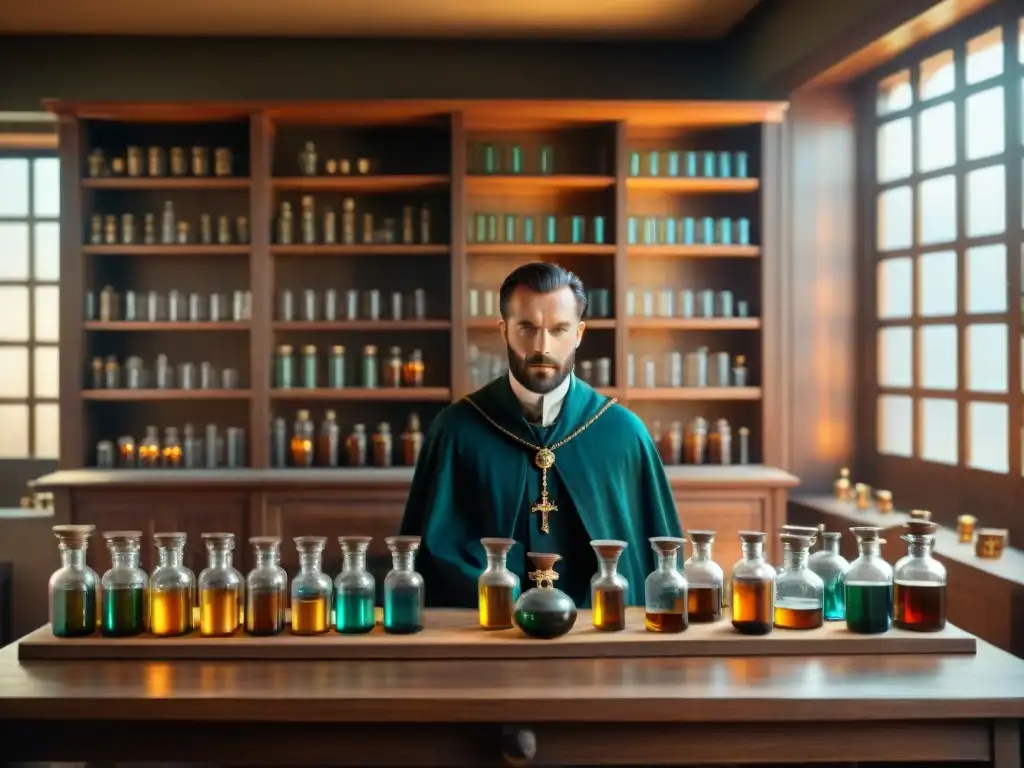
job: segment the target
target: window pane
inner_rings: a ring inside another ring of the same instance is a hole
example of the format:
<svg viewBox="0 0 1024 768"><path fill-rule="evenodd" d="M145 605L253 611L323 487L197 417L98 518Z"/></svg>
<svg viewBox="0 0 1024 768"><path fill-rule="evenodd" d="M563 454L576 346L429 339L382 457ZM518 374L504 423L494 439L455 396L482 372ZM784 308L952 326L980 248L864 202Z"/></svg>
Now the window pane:
<svg viewBox="0 0 1024 768"><path fill-rule="evenodd" d="M1008 339L1007 326L1002 323L968 325L967 330L966 345L967 365L967 387L970 391L977 392L1006 393L1008 386Z"/></svg>
<svg viewBox="0 0 1024 768"><path fill-rule="evenodd" d="M985 403L973 402L968 405L968 466L982 470L1005 473L1009 471L1008 441L1009 437L1008 406L1000 403Z"/></svg>
<svg viewBox="0 0 1024 768"><path fill-rule="evenodd" d="M880 329L877 336L877 372L878 383L880 387L907 388L913 386L913 340L912 329L908 327L893 327Z"/></svg>
<svg viewBox="0 0 1024 768"><path fill-rule="evenodd" d="M882 115L901 110L910 106L913 100L913 96L910 84L910 70L902 70L880 81L877 88L877 114Z"/></svg>
<svg viewBox="0 0 1024 768"><path fill-rule="evenodd" d="M877 398L877 449L879 453L908 457L912 455L913 433L913 413L911 397L902 395L882 395Z"/></svg>
<svg viewBox="0 0 1024 768"><path fill-rule="evenodd" d="M1006 207L1005 168L1002 164L976 170L967 174L966 207L967 205L966 226L968 238L1003 233L1006 227Z"/></svg>
<svg viewBox="0 0 1024 768"><path fill-rule="evenodd" d="M879 194L877 200L877 246L879 251L889 251L909 248L912 242L912 228L913 224L911 187L898 187Z"/></svg>
<svg viewBox="0 0 1024 768"><path fill-rule="evenodd" d="M921 431L921 459L955 465L958 461L958 437L957 404L955 400L925 398L920 401L919 412Z"/></svg>
<svg viewBox="0 0 1024 768"><path fill-rule="evenodd" d="M910 257L899 257L878 261L876 272L877 280L877 301L878 315L879 319L909 318L913 312L912 299L912 265Z"/></svg>
<svg viewBox="0 0 1024 768"><path fill-rule="evenodd" d="M33 163L34 173L33 183L34 215L41 217L49 216L58 217L60 210L60 194L59 185L60 175L58 158L36 158Z"/></svg>
<svg viewBox="0 0 1024 768"><path fill-rule="evenodd" d="M28 398L29 394L28 369L28 349L24 347L1 347L0 352L0 398L9 398L13 399Z"/></svg>
<svg viewBox="0 0 1024 768"><path fill-rule="evenodd" d="M59 408L57 404L46 403L35 405L35 454L38 459L59 459Z"/></svg>
<svg viewBox="0 0 1024 768"><path fill-rule="evenodd" d="M966 83L973 84L997 76L1003 72L1003 58L1002 27L996 27L968 41L966 49Z"/></svg>
<svg viewBox="0 0 1024 768"><path fill-rule="evenodd" d="M1008 284L1006 250L1004 243L970 248L966 249L966 271L965 300L967 313L1005 312L1007 308L1007 288Z"/></svg>
<svg viewBox="0 0 1024 768"><path fill-rule="evenodd" d="M920 255L918 263L918 299L919 315L928 317L955 315L957 310L957 254L951 250Z"/></svg>
<svg viewBox="0 0 1024 768"><path fill-rule="evenodd" d="M39 398L50 398L57 399L59 395L59 359L57 347L40 346L34 349L34 397Z"/></svg>
<svg viewBox="0 0 1024 768"><path fill-rule="evenodd" d="M954 176L948 175L922 182L918 187L919 231L919 242L924 245L951 241L955 239L957 230L956 215L956 181Z"/></svg>
<svg viewBox="0 0 1024 768"><path fill-rule="evenodd" d="M877 181L883 183L907 177L912 173L913 143L911 118L904 117L879 126L877 134Z"/></svg>
<svg viewBox="0 0 1024 768"><path fill-rule="evenodd" d="M29 227L28 223L12 222L0 223L0 280L28 280L29 238Z"/></svg>
<svg viewBox="0 0 1024 768"><path fill-rule="evenodd" d="M1024 18L1023 16L1019 22L1018 39L1018 61L1024 65Z"/></svg>
<svg viewBox="0 0 1024 768"><path fill-rule="evenodd" d="M48 281L59 281L59 261L60 255L59 232L60 228L57 222L41 222L34 225L34 279Z"/></svg>
<svg viewBox="0 0 1024 768"><path fill-rule="evenodd" d="M920 357L920 386L925 389L953 390L957 388L958 365L957 344L957 327L953 325L922 326L918 332L918 338Z"/></svg>
<svg viewBox="0 0 1024 768"><path fill-rule="evenodd" d="M55 286L40 286L34 288L35 310L35 316L34 337L36 341L59 341L59 289Z"/></svg>
<svg viewBox="0 0 1024 768"><path fill-rule="evenodd" d="M956 141L955 106L953 102L948 101L922 111L919 118L918 143L918 168L922 173L951 166L956 162Z"/></svg>
<svg viewBox="0 0 1024 768"><path fill-rule="evenodd" d="M0 340L7 341L27 341L29 337L29 291L28 287L8 286L0 286Z"/></svg>
<svg viewBox="0 0 1024 768"><path fill-rule="evenodd" d="M966 101L966 149L967 159L977 159L1003 153L1005 146L1005 120L1003 87L999 86L971 95Z"/></svg>
<svg viewBox="0 0 1024 768"><path fill-rule="evenodd" d="M952 50L947 50L923 60L920 66L919 79L919 93L922 100L933 98L953 91L955 84L955 70L954 55Z"/></svg>
<svg viewBox="0 0 1024 768"><path fill-rule="evenodd" d="M0 432L0 458L14 458L21 459L28 458L28 405L0 405L0 424L4 425Z"/></svg>
<svg viewBox="0 0 1024 768"><path fill-rule="evenodd" d="M19 158L0 158L0 217L8 217L27 216L29 212L29 164L27 159ZM4 241L0 240L0 248Z"/></svg>

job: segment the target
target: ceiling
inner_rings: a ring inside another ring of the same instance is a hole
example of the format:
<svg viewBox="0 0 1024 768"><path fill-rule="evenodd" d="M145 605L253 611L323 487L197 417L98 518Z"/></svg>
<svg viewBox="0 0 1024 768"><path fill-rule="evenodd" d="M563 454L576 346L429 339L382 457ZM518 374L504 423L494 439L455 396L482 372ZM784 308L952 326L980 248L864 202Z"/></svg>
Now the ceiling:
<svg viewBox="0 0 1024 768"><path fill-rule="evenodd" d="M87 0L33 0L29 2L0 1L0 33L225 36L480 38L639 39L714 39L723 36L761 0L170 0Z"/></svg>

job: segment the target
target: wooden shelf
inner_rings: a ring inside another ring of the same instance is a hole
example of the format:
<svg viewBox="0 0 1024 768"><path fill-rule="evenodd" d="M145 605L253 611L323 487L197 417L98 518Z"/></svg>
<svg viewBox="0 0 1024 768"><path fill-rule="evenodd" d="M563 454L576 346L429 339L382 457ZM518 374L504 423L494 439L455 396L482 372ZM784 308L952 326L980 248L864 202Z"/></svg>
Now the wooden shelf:
<svg viewBox="0 0 1024 768"><path fill-rule="evenodd" d="M333 176L299 177L277 177L272 180L273 187L281 191L326 192L330 191L347 192L391 192L427 190L444 188L450 184L450 177L446 175L335 175Z"/></svg>
<svg viewBox="0 0 1024 768"><path fill-rule="evenodd" d="M306 401L310 400L323 401L410 402L447 402L451 400L451 390L445 387L369 388L351 387L340 389L323 388L313 389L294 388L290 389L271 389L270 394L271 399L281 401Z"/></svg>
<svg viewBox="0 0 1024 768"><path fill-rule="evenodd" d="M467 246L467 252L472 256L535 256L558 255L594 256L613 256L616 251L616 245L578 244L525 244L503 243L472 243Z"/></svg>
<svg viewBox="0 0 1024 768"><path fill-rule="evenodd" d="M82 390L82 398L89 401L148 402L189 400L206 401L247 400L250 396L250 391L245 389L103 389L101 390Z"/></svg>
<svg viewBox="0 0 1024 768"><path fill-rule="evenodd" d="M693 331L728 330L757 330L761 328L761 318L748 318L628 318L627 327L631 330L643 331L666 330L689 330Z"/></svg>
<svg viewBox="0 0 1024 768"><path fill-rule="evenodd" d="M629 388L626 393L626 399L631 402L650 401L756 401L762 398L761 388L756 387L659 387L657 388Z"/></svg>
<svg viewBox="0 0 1024 768"><path fill-rule="evenodd" d="M216 322L206 321L182 321L178 322L162 321L153 322L145 321L87 321L84 326L86 331L123 332L161 331L184 332L209 331L230 331L235 332L246 331L250 330L250 324L246 322L220 321Z"/></svg>
<svg viewBox="0 0 1024 768"><path fill-rule="evenodd" d="M629 257L643 257L707 258L758 258L761 254L760 246L720 245L630 245L628 249Z"/></svg>
<svg viewBox="0 0 1024 768"><path fill-rule="evenodd" d="M90 245L82 245L82 251L84 255L132 256L248 256L251 250L249 245L212 245L199 244L177 245Z"/></svg>
<svg viewBox="0 0 1024 768"><path fill-rule="evenodd" d="M112 190L234 190L248 190L251 186L251 179L242 177L108 177L106 178L86 178L82 180L82 187L89 189Z"/></svg>
<svg viewBox="0 0 1024 768"><path fill-rule="evenodd" d="M651 191L689 193L745 193L758 191L760 184L760 180L756 178L706 178L684 177L629 177L627 181L627 188L631 191Z"/></svg>
<svg viewBox="0 0 1024 768"><path fill-rule="evenodd" d="M445 331L451 329L451 320L432 319L432 320L375 320L303 321L275 321L272 325L273 331L378 331L382 332L393 331Z"/></svg>
<svg viewBox="0 0 1024 768"><path fill-rule="evenodd" d="M501 319L498 315L494 317L479 317L469 318L466 322L468 329L475 330L479 330L496 329L498 324ZM616 328L616 320L607 318L598 318L590 319L584 318L587 330L610 330Z"/></svg>
<svg viewBox="0 0 1024 768"><path fill-rule="evenodd" d="M466 183L467 192L474 195L524 194L540 192L608 189L615 185L615 178L611 176L587 175L521 175L482 174L467 176Z"/></svg>
<svg viewBox="0 0 1024 768"><path fill-rule="evenodd" d="M358 244L350 245L272 245L269 250L273 256L423 256L448 255L450 251L449 245Z"/></svg>

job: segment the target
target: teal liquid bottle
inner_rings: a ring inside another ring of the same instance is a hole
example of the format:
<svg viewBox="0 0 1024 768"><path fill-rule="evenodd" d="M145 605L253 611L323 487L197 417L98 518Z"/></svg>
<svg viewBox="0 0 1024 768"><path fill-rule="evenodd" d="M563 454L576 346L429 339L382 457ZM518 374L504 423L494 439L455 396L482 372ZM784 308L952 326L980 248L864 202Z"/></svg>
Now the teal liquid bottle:
<svg viewBox="0 0 1024 768"><path fill-rule="evenodd" d="M822 543L822 549L812 554L808 561L808 568L821 578L824 585L823 600L823 617L825 621L841 621L845 618L846 610L845 590L843 580L844 574L849 567L849 562L840 554L841 532L820 531L819 537Z"/></svg>
<svg viewBox="0 0 1024 768"><path fill-rule="evenodd" d="M881 529L876 527L854 527L849 530L857 537L859 555L848 568L843 578L847 629L858 634L879 634L888 631L892 622L893 600L893 568L881 557L881 545L886 542L880 538Z"/></svg>
<svg viewBox="0 0 1024 768"><path fill-rule="evenodd" d="M53 635L59 638L83 637L94 633L97 625L96 611L98 578L96 573L86 565L85 558L89 537L96 528L90 525L58 525L51 529L58 540L61 560L61 567L51 575L48 586L49 606L49 618Z"/></svg>
<svg viewBox="0 0 1024 768"><path fill-rule="evenodd" d="M146 599L149 578L140 565L140 549L141 531L116 531L103 533L111 556L111 568L105 572L101 580L101 586L103 595L100 628L103 635L110 637L126 637L140 634L147 630Z"/></svg>
<svg viewBox="0 0 1024 768"><path fill-rule="evenodd" d="M384 588L384 632L395 634L410 634L421 631L424 626L424 606L425 594L423 577L414 570L415 554L420 544L420 536L396 536L385 539L392 554L393 567L385 579Z"/></svg>
<svg viewBox="0 0 1024 768"><path fill-rule="evenodd" d="M375 625L375 579L366 569L366 554L372 537L360 536L340 536L339 540L343 556L343 566L341 572L335 581L335 625L337 632L344 634L363 634L372 631Z"/></svg>

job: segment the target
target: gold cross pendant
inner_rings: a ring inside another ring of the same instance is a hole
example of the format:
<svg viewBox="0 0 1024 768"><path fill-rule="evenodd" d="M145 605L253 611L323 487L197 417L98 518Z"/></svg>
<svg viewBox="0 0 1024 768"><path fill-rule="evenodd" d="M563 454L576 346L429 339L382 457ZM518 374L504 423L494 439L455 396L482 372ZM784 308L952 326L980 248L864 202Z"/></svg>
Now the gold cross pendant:
<svg viewBox="0 0 1024 768"><path fill-rule="evenodd" d="M547 474L549 469L555 464L554 452L546 448L538 451L535 457L535 463L541 470L541 499L531 507L531 511L541 515L541 531L549 534L549 514L558 510L557 506L550 501L548 494Z"/></svg>
<svg viewBox="0 0 1024 768"><path fill-rule="evenodd" d="M541 515L541 531L546 534L549 533L549 514L558 510L557 506L551 502L547 494L546 490L543 490L540 501L536 503L531 507L531 511Z"/></svg>

